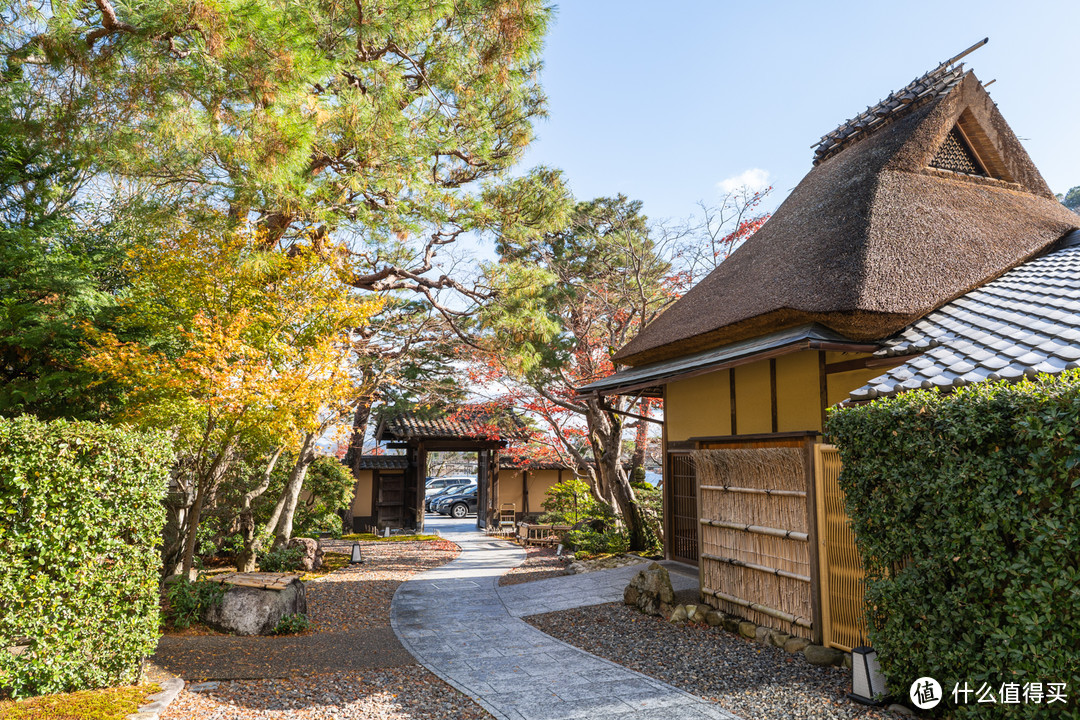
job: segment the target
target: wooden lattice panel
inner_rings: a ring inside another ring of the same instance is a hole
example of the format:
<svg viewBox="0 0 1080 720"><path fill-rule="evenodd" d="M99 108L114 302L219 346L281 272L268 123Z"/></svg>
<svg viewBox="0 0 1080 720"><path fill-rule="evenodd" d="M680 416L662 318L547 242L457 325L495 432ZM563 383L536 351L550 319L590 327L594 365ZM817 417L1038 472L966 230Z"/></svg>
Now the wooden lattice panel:
<svg viewBox="0 0 1080 720"><path fill-rule="evenodd" d="M969 146L961 131L958 127L954 127L950 132L930 163L932 167L968 175L987 176L986 172L973 151Z"/></svg>
<svg viewBox="0 0 1080 720"><path fill-rule="evenodd" d="M819 445L816 449L816 472L820 550L823 638L826 645L845 651L867 643L864 572L845 508L845 497L839 485L841 462L838 450L832 445Z"/></svg>

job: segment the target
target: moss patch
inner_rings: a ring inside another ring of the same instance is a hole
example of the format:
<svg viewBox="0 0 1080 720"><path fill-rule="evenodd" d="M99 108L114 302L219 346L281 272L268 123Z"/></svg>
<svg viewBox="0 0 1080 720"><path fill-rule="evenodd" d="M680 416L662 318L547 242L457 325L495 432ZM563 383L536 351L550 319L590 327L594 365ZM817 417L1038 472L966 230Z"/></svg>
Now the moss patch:
<svg viewBox="0 0 1080 720"><path fill-rule="evenodd" d="M304 572L301 576L301 580L306 581L316 579L327 575L348 565L351 560L351 555L334 552L325 552L322 566L316 571Z"/></svg>
<svg viewBox="0 0 1080 720"><path fill-rule="evenodd" d="M42 696L18 701L0 701L0 716L6 720L122 720L128 715L136 712L139 706L145 703L147 697L162 690L156 683L136 686L118 687Z"/></svg>

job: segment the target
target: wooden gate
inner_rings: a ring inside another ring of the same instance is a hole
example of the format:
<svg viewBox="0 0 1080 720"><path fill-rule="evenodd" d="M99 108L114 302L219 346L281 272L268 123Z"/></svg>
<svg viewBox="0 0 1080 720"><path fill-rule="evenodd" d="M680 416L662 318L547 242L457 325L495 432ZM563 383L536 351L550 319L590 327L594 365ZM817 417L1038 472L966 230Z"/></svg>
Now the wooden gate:
<svg viewBox="0 0 1080 720"><path fill-rule="evenodd" d="M697 482L693 458L688 454L671 454L669 458L670 498L671 517L669 530L672 559L696 565L699 557L698 538Z"/></svg>
<svg viewBox="0 0 1080 720"><path fill-rule="evenodd" d="M818 518L823 631L823 644L848 652L853 648L868 643L864 604L864 572L844 504L845 497L838 483L841 466L840 456L836 447L831 445L817 445L815 454L817 510Z"/></svg>

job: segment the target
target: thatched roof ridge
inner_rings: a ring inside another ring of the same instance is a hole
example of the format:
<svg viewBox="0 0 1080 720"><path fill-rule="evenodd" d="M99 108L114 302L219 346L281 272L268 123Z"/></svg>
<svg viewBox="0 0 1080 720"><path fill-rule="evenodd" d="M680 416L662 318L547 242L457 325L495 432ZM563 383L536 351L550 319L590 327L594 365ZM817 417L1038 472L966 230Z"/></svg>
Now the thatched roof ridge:
<svg viewBox="0 0 1080 720"><path fill-rule="evenodd" d="M817 322L854 341L882 340L940 306L1025 261L1080 224L1078 217L1060 205L976 77L970 72L944 94L884 122L815 166L757 234L617 353L615 360L633 366L680 356L808 322ZM1007 180L960 175L930 166L936 152L963 117L970 127L977 127L983 152Z"/></svg>

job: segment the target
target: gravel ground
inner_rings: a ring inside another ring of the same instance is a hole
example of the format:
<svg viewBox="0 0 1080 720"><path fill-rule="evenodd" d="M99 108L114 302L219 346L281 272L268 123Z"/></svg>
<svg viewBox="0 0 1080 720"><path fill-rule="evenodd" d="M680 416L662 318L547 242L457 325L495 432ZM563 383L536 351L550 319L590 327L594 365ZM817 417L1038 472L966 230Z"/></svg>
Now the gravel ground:
<svg viewBox="0 0 1080 720"><path fill-rule="evenodd" d="M205 667L267 668L267 678L286 664L290 669L288 678L221 681L215 688L196 693L187 686L162 716L162 720L239 720L243 719L350 720L366 719L425 720L491 718L482 708L414 662L402 665L389 645L400 646L389 627L391 601L397 586L414 574L445 564L457 556L460 548L445 540L414 542L361 542L364 565L346 567L329 575L306 583L308 605L314 631L290 638L188 637L166 639L155 658L170 671L183 675L186 666L199 673L188 677L215 677ZM398 667L374 667L333 672L293 670L306 664L312 667L357 659L360 654L368 665L379 665L381 657ZM324 549L348 553L352 543L324 542ZM367 641L381 639L381 645L371 647Z"/></svg>
<svg viewBox="0 0 1080 720"><path fill-rule="evenodd" d="M502 575L499 580L499 586L512 585L559 576L563 575L568 562L561 558L557 557L555 548L549 547L525 547L527 556L524 563Z"/></svg>
<svg viewBox="0 0 1080 720"><path fill-rule="evenodd" d="M374 670L357 673L328 673L286 680L266 680L222 682L216 689L195 693L185 690L162 716L162 720L274 720L287 718L291 720L445 720L451 718L470 720L491 717L486 711L418 665L408 667Z"/></svg>
<svg viewBox="0 0 1080 720"><path fill-rule="evenodd" d="M853 703L844 697L850 690L850 670L813 666L800 656L788 654L781 649L755 643L718 628L703 626L678 626L653 616L646 616L617 602L533 616L524 620L563 641L704 698L710 699L746 720L838 720L858 717L870 720L895 720L892 714Z"/></svg>

